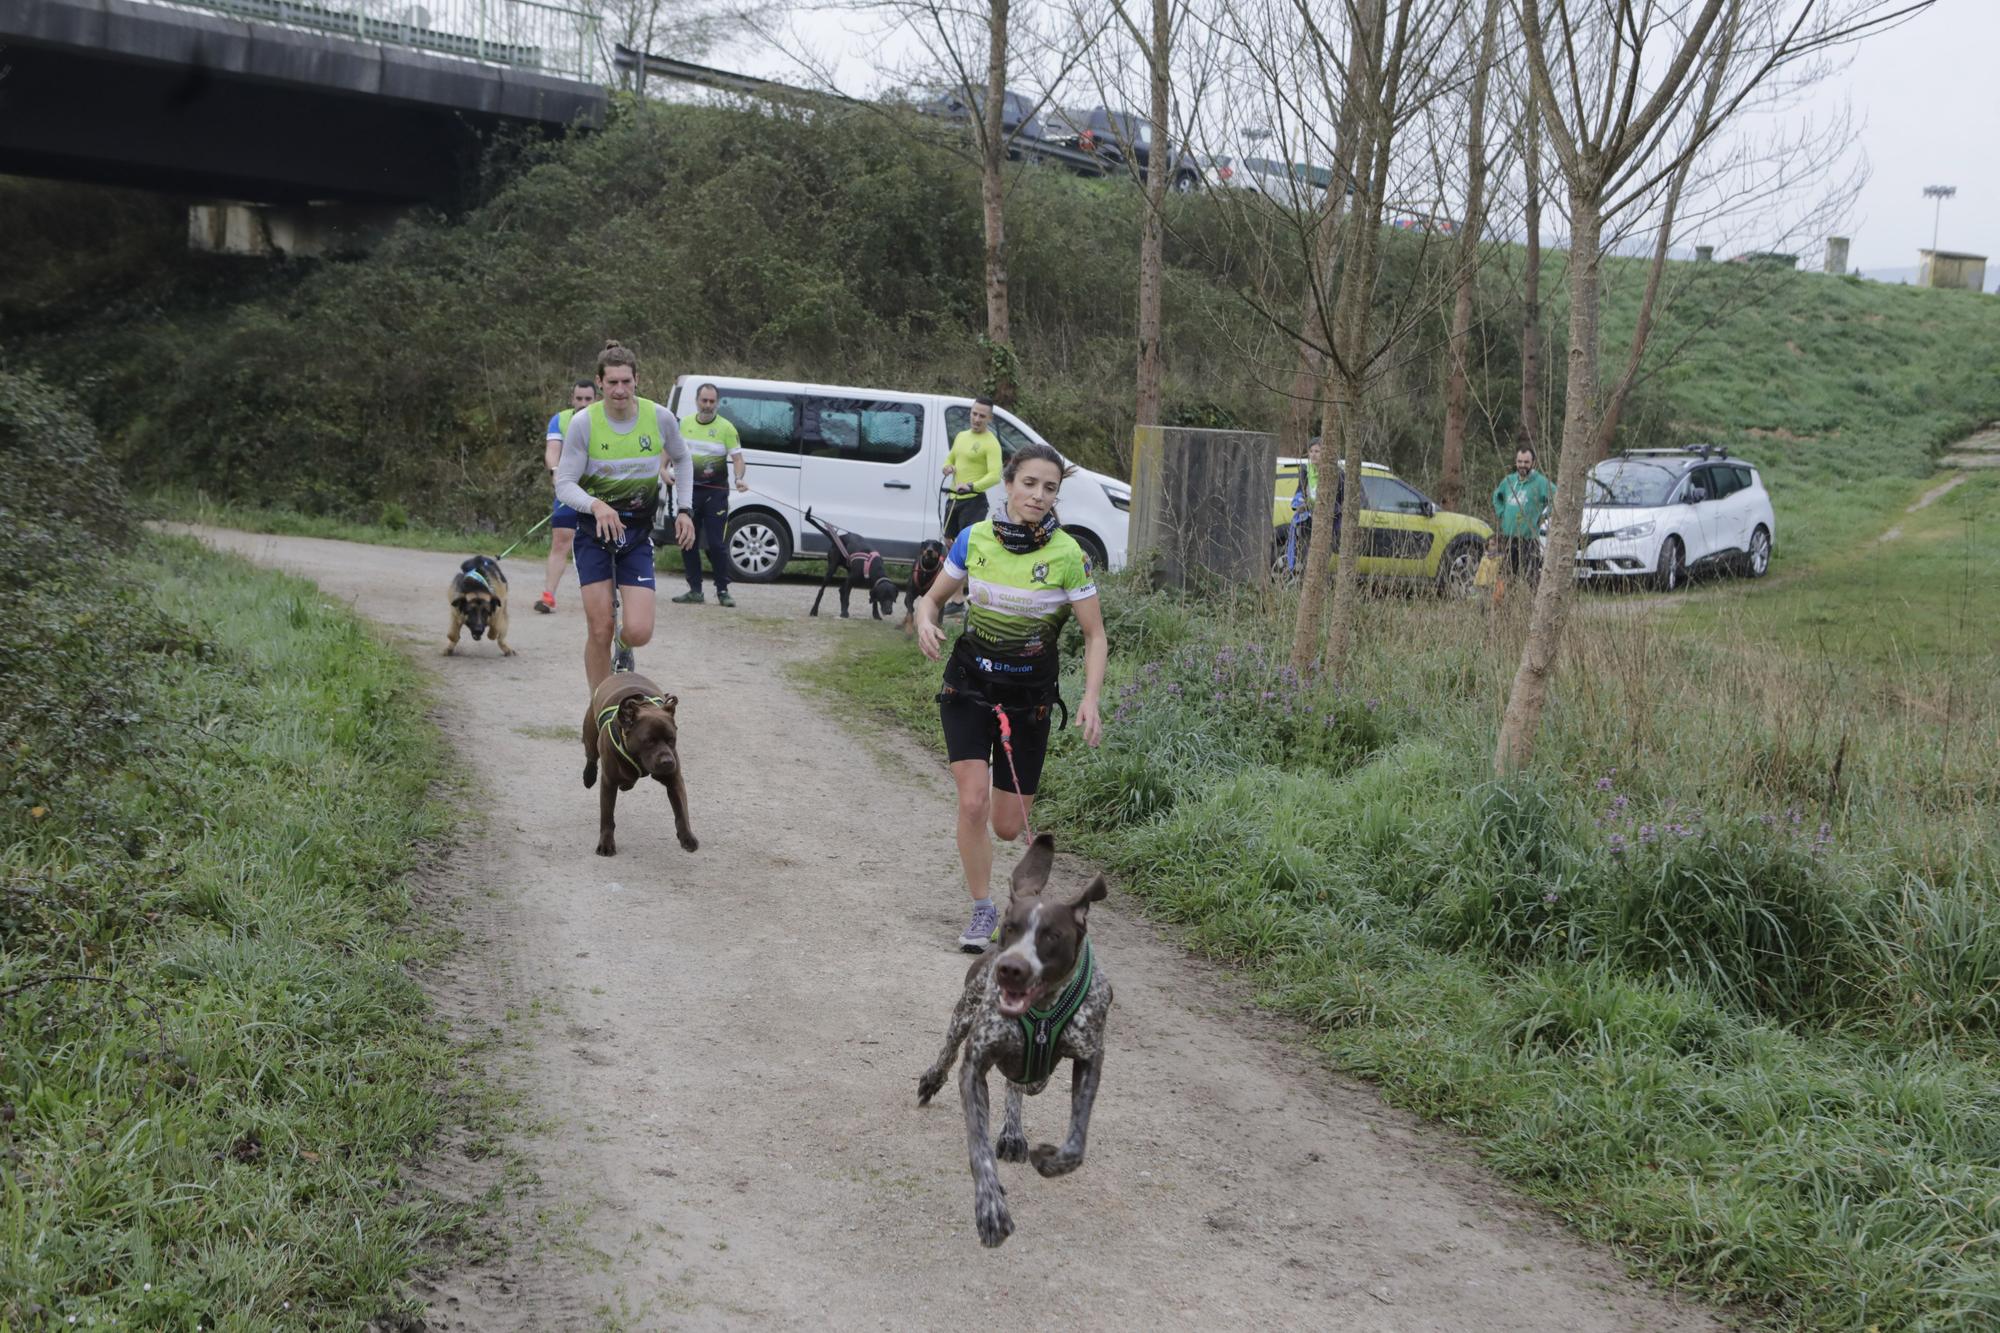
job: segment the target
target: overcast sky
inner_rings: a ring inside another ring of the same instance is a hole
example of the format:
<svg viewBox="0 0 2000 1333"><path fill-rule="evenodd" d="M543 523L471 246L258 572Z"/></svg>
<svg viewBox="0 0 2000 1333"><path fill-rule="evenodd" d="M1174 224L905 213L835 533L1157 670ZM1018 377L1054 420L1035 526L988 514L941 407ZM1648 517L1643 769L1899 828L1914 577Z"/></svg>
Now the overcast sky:
<svg viewBox="0 0 2000 1333"><path fill-rule="evenodd" d="M1931 245L1934 202L1921 193L1927 184L1956 185L1957 195L1943 202L1937 247L1994 256L1988 287L2000 281L2000 182L1989 176L2000 153L2000 0L1939 0L1928 12L1858 44L1850 66L1821 88L1804 110L1820 118L1849 102L1858 128L1857 152L1864 155L1871 171L1846 227L1852 239L1849 266L1870 273L1915 268L1918 250ZM844 91L876 92L880 66L898 62L913 48L908 40L871 33L875 20L824 8L795 13L794 27L822 61L835 61ZM774 77L801 78L777 50L734 45L710 58L717 64ZM1819 247L1798 241L1804 267L1818 267Z"/></svg>

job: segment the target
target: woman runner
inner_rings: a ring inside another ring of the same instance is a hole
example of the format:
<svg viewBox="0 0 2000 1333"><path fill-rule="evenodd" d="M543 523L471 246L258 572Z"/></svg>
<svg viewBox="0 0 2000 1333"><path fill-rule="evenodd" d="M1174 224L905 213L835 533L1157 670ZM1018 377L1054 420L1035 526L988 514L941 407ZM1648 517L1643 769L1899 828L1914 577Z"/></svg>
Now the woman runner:
<svg viewBox="0 0 2000 1333"><path fill-rule="evenodd" d="M972 905L971 920L957 942L965 952L982 953L998 922L991 895L992 836L1013 841L1026 830L1048 743L1052 709L1059 704L1058 644L1063 623L1073 612L1085 637L1085 685L1075 718L1093 748L1101 739L1099 699L1109 646L1090 564L1075 540L1061 530L1055 507L1063 480L1071 470L1050 446L1032 442L1018 450L1003 468L1005 514L967 527L956 536L937 580L917 605L918 645L934 662L942 656L941 610L962 590L966 590L967 627L953 645L938 699L950 764L957 790L957 844ZM1003 745L1001 711L1005 712L1012 740Z"/></svg>

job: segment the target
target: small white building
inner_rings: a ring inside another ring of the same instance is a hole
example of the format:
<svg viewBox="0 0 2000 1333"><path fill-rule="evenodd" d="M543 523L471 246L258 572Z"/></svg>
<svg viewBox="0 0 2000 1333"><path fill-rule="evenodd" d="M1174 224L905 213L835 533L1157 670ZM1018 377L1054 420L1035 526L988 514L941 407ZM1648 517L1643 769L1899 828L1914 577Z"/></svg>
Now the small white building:
<svg viewBox="0 0 2000 1333"><path fill-rule="evenodd" d="M1983 255L1925 249L1920 251L1919 285L1925 287L1960 289L1983 291L1987 257Z"/></svg>

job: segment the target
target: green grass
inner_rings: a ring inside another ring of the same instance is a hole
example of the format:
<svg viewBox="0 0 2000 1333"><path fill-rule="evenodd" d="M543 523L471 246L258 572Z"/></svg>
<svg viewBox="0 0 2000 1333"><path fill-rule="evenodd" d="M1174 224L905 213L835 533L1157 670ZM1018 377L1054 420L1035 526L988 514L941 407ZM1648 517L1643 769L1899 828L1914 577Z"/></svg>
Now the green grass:
<svg viewBox="0 0 2000 1333"><path fill-rule="evenodd" d="M1844 584L1839 565L1782 582L1736 585L1658 619L1619 615L1620 599L1586 598L1531 774L1496 784L1488 762L1522 627L1481 607L1402 598L1363 601L1357 662L1343 684L1292 681L1277 665L1291 605L1137 595L1113 578L1105 592L1113 651L1105 745L1092 753L1072 733L1056 739L1036 822L1096 859L1154 916L1184 925L1192 948L1246 969L1267 1005L1297 1018L1334 1062L1377 1081L1388 1099L1465 1131L1490 1163L1590 1237L1612 1242L1662 1282L1689 1287L1755 1321L1797 1329L1977 1328L2000 1318L2000 1082L2000 818L2000 658L1989 639L1939 629L1918 648L1867 660L1822 659L1819 637L1791 627L1814 591ZM815 677L866 710L934 740L936 671L904 641L847 644ZM1880 602L1902 599L1926 626L1937 565L1921 525L1871 558ZM1933 713L1929 689L1943 671L1966 684L1952 719ZM1940 501L1936 532L1962 543L1964 522ZM1984 513L1984 482L1959 503Z"/></svg>
<svg viewBox="0 0 2000 1333"><path fill-rule="evenodd" d="M449 944L412 902L412 874L458 819L444 795L452 774L413 667L310 586L174 540L152 539L111 567L113 586L147 588L152 630L105 645L123 676L116 728L69 773L38 777L33 804L0 813L7 910L0 917L0 1104L0 1156L0 1328L354 1328L402 1301L398 1284L461 1219L408 1185L401 1165L439 1130L458 1055L438 1029L411 974ZM77 673L68 685L87 700L103 682Z"/></svg>

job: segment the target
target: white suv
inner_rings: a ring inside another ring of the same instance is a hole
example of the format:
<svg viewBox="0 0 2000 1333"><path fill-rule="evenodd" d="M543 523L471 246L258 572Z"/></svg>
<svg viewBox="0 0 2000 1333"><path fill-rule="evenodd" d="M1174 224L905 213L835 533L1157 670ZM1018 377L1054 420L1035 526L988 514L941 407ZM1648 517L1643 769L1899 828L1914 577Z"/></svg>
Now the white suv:
<svg viewBox="0 0 2000 1333"><path fill-rule="evenodd" d="M1690 572L1705 568L1738 568L1752 577L1762 577L1769 569L1775 525L1772 503L1755 466L1716 447L1698 446L1684 449L1630 450L1594 465L1588 477L1576 569L1579 579L1603 580L1649 579L1660 590L1674 590L1687 581Z"/></svg>
<svg viewBox="0 0 2000 1333"><path fill-rule="evenodd" d="M817 560L826 554L825 538L802 520L804 510L860 537L890 560L910 561L924 540L942 538L942 468L953 436L969 426L970 397L688 373L678 377L665 405L679 417L692 412L695 390L710 382L719 388L719 413L736 425L746 460L748 492L729 489L728 547L733 577L748 582L771 582L795 555ZM1125 564L1131 489L1122 479L1080 468L1063 485L1059 511L1064 527L1098 568L1117 569ZM996 409L993 425L1005 457L1041 437L1006 409ZM994 514L1002 508L1001 486L987 493Z"/></svg>

